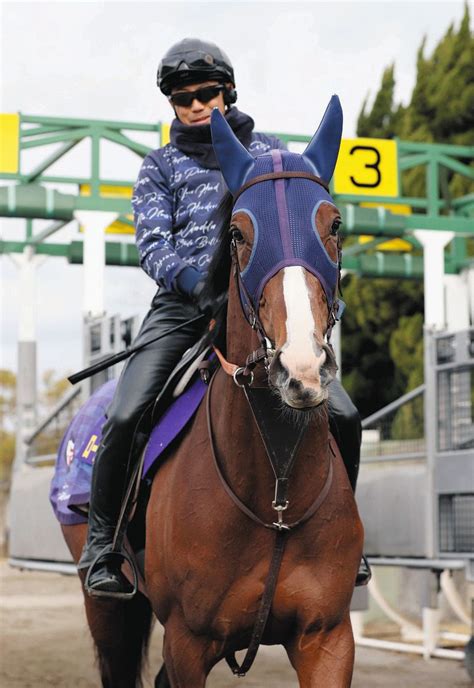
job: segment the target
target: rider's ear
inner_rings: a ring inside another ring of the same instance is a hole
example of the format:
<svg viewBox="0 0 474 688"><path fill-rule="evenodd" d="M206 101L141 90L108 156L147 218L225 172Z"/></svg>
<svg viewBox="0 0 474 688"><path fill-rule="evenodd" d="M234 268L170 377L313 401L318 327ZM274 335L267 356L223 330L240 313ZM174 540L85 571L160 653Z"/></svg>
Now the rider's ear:
<svg viewBox="0 0 474 688"><path fill-rule="evenodd" d="M211 130L213 146L220 168L230 192L234 194L238 191L245 181L250 171L253 167L255 163L254 159L237 138L228 123L218 109L214 107L211 117Z"/></svg>
<svg viewBox="0 0 474 688"><path fill-rule="evenodd" d="M303 156L315 170L316 174L321 177L324 181L329 182L333 174L337 159L342 135L343 115L340 101L337 95L333 95L328 105L318 128L303 154Z"/></svg>

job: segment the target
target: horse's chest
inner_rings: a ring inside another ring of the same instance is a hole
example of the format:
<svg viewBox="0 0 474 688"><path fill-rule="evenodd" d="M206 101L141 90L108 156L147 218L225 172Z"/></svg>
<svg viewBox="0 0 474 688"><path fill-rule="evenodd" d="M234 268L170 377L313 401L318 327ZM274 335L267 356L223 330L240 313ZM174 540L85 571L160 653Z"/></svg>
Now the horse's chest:
<svg viewBox="0 0 474 688"><path fill-rule="evenodd" d="M239 636L251 630L255 624L269 570L269 559L236 574L236 569L219 571L213 568L213 576L208 578L208 584L198 588L189 581L188 589L183 596L184 602L183 608L189 628L196 633L206 633L216 639L223 640ZM296 622L303 627L334 622L339 619L349 600L351 586L343 583L348 574L320 565L317 571L314 566L289 561L282 566L272 605L269 626L274 632L275 638L269 637L267 642L279 642L280 629L293 628ZM334 594L334 576L342 577L342 583L338 593Z"/></svg>

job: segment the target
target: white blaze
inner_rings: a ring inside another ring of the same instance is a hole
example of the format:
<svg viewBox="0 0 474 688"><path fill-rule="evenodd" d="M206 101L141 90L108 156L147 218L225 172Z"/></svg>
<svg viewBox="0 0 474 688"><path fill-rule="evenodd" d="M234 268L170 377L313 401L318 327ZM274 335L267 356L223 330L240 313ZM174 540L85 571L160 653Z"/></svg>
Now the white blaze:
<svg viewBox="0 0 474 688"><path fill-rule="evenodd" d="M299 266L294 266L283 269L283 291L287 314L286 327L287 340L282 348L281 361L288 368L291 377L298 379L310 385L319 382L319 370L325 359L325 352L319 349L314 339L315 323L311 307L309 291L306 282L303 268Z"/></svg>

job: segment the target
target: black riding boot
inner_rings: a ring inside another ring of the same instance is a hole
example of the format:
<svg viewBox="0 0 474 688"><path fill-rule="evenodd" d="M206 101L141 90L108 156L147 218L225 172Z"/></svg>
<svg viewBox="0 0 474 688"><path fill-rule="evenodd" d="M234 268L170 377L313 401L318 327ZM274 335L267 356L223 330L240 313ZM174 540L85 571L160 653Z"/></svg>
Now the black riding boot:
<svg viewBox="0 0 474 688"><path fill-rule="evenodd" d="M121 570L124 559L119 552L112 552L112 547L115 531L121 508L121 504L127 477L126 462L108 460L106 446L101 445L94 466L92 479L87 541L78 564L78 569L89 569L85 582L85 589L91 597L115 597L122 598L131 595L133 588Z"/></svg>
<svg viewBox="0 0 474 688"><path fill-rule="evenodd" d="M355 495L360 462L360 455L361 435L362 431L359 413L339 381L335 379L329 386L329 418L331 432L335 438L341 453L351 486ZM363 554L356 577L356 586L362 586L367 585L372 575L367 558Z"/></svg>

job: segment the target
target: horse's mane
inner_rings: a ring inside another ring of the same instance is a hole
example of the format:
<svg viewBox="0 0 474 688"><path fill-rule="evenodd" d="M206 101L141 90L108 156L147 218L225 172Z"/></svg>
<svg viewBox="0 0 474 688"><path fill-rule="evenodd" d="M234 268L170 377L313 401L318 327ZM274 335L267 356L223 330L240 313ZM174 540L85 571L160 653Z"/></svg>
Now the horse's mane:
<svg viewBox="0 0 474 688"><path fill-rule="evenodd" d="M215 222L218 228L218 238L217 245L210 263L205 286L200 296L203 303L223 303L227 294L231 267L230 243L231 239L229 229L233 204L233 198L230 193L226 193L212 217L212 222ZM214 329L209 334L209 343L213 343L225 352L225 345L227 308L225 304L218 312Z"/></svg>

